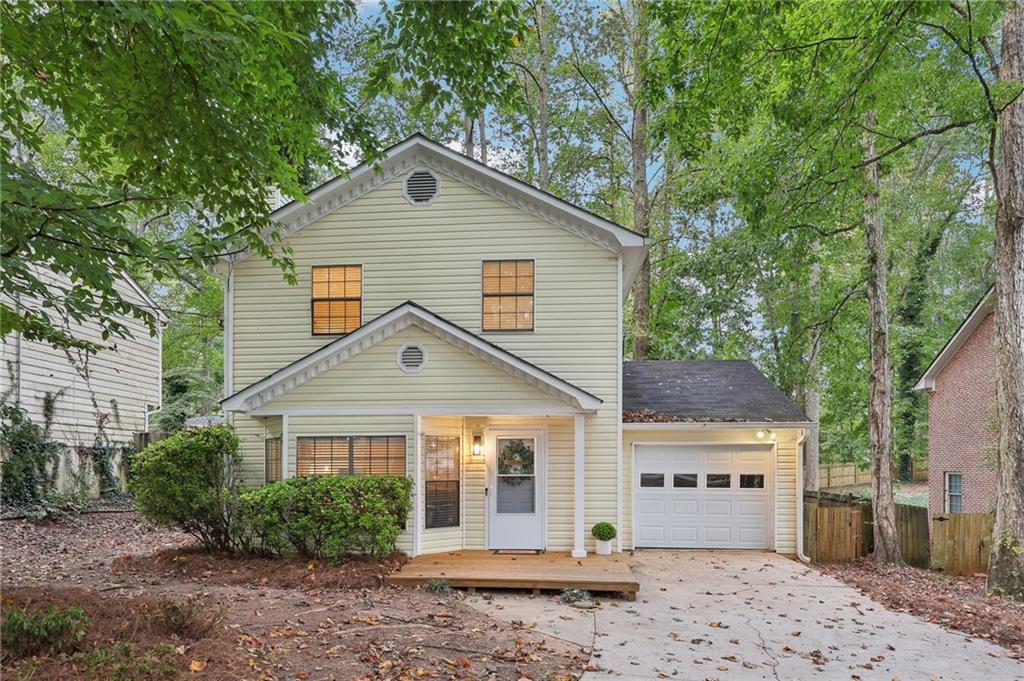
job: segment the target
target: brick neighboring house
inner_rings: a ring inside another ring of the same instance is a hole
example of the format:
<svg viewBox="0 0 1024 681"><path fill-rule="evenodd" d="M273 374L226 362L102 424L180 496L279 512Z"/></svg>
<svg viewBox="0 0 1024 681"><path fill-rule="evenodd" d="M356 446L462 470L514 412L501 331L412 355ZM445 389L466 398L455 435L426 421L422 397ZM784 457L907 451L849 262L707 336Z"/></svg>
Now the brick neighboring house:
<svg viewBox="0 0 1024 681"><path fill-rule="evenodd" d="M948 512L978 513L991 511L995 503L996 472L991 458L997 435L993 427L996 416L996 371L994 313L994 289L990 288L936 357L915 388L929 391L929 513L931 517Z"/></svg>

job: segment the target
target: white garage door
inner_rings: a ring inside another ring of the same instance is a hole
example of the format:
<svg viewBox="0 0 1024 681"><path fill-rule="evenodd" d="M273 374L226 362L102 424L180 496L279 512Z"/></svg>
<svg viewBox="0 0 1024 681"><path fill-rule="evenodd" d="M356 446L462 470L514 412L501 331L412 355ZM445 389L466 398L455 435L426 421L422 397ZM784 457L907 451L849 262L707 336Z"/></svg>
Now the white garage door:
<svg viewBox="0 0 1024 681"><path fill-rule="evenodd" d="M772 455L770 446L742 445L635 445L634 478L636 547L767 549L772 547L773 517Z"/></svg>

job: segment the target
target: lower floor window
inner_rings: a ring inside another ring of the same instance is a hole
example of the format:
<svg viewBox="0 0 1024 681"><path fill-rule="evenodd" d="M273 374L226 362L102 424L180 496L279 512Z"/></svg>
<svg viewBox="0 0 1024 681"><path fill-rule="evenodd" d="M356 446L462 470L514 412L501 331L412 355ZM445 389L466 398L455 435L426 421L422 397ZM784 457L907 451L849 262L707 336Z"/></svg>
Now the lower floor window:
<svg viewBox="0 0 1024 681"><path fill-rule="evenodd" d="M459 526L460 520L460 476L459 472L460 452L460 436L448 436L426 435L424 439L424 454L423 458L424 472L425 512L424 525L426 529Z"/></svg>
<svg viewBox="0 0 1024 681"><path fill-rule="evenodd" d="M406 472L406 441L404 436L345 436L297 437L296 468L297 476L336 475L355 475L362 476L373 475L404 476Z"/></svg>
<svg viewBox="0 0 1024 681"><path fill-rule="evenodd" d="M946 512L951 513L963 513L963 495L962 474L958 473L946 473Z"/></svg>
<svg viewBox="0 0 1024 681"><path fill-rule="evenodd" d="M281 469L282 437L268 438L265 441L265 481L268 483L279 481L283 478Z"/></svg>

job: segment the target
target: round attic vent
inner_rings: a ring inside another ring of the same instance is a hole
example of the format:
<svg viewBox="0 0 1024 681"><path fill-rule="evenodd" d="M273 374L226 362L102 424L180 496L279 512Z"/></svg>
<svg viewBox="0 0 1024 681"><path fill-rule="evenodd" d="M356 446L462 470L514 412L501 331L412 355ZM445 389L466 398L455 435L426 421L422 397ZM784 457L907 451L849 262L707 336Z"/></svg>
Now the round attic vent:
<svg viewBox="0 0 1024 681"><path fill-rule="evenodd" d="M404 185L404 192L408 201L414 205L428 205L438 196L440 183L438 177L431 172L426 170L417 170L406 177Z"/></svg>
<svg viewBox="0 0 1024 681"><path fill-rule="evenodd" d="M427 360L427 354L425 350L422 346L414 344L407 344L400 349L397 356L397 362L399 367L407 373L416 373L420 371L425 367Z"/></svg>

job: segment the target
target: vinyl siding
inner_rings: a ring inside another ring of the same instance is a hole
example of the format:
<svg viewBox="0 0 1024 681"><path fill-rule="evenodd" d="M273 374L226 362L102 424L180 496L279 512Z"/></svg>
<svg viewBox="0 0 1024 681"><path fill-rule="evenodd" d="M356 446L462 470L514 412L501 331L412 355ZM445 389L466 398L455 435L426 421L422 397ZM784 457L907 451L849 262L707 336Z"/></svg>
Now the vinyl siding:
<svg viewBox="0 0 1024 681"><path fill-rule="evenodd" d="M633 445L643 443L701 443L764 444L765 440L756 438L754 429L747 428L709 427L705 429L663 430L658 431L629 429L629 424L623 424L623 523L622 531L623 549L633 548L632 523L633 501ZM783 554L796 554L797 441L801 431L795 429L781 429L776 431L775 466L774 530L776 551Z"/></svg>
<svg viewBox="0 0 1024 681"><path fill-rule="evenodd" d="M94 355L69 350L71 356L44 343L20 339L20 392L12 381L18 382L18 341L15 335L3 338L0 383L0 394L20 393L19 404L36 424L43 424L43 406L46 395L59 393L51 434L53 439L69 446L94 444L97 436L97 418L105 417L104 431L109 441L116 443L132 443L134 433L144 430L147 407L157 408L161 403L160 333L151 337L148 325L130 316L119 319L131 332L131 337L102 340L99 325L92 322L72 323L69 330L74 337L99 343L104 348ZM124 279L114 282L118 292L133 303L146 304L143 298ZM70 287L67 279L48 273L42 276L54 286Z"/></svg>
<svg viewBox="0 0 1024 681"><path fill-rule="evenodd" d="M410 327L354 356L263 406L266 410L307 407L350 406L377 407L422 406L445 404L481 408L506 406L517 407L545 407L566 408L566 404L428 332L416 327ZM407 343L415 343L424 348L427 354L427 363L419 373L406 373L397 365L397 353Z"/></svg>
<svg viewBox="0 0 1024 681"><path fill-rule="evenodd" d="M406 437L406 474L412 476L414 469L414 452L413 416L288 416L288 477L295 477L296 465L297 438L311 436L399 435ZM282 416L253 417L237 414L232 419L239 438L242 461L241 479L246 486L257 486L265 483L265 439L280 436L282 432ZM399 539L398 549L408 552L412 549L412 516L409 517L406 530Z"/></svg>
<svg viewBox="0 0 1024 681"><path fill-rule="evenodd" d="M332 337L310 335L311 266L361 263L363 270L363 324L409 299L604 400L597 413L586 417L586 526L616 517L618 392L618 256L442 173L441 194L429 207L412 206L403 198L401 179L388 182L284 239L296 267L297 285L289 286L270 262L254 257L235 264L231 365L233 390L243 388L331 341ZM339 404L338 400L354 399L363 405L393 406L398 398L440 405L469 396L493 404L552 398L526 395L523 384L474 365L434 339L427 339L430 362L421 375L401 375L395 364L396 342L370 356L370 349L304 386L323 378L322 391L304 390L302 398L281 396L274 405ZM481 333L481 262L492 259L533 259L535 263L535 331L523 333ZM549 455L548 502L548 537L551 548L570 548L572 543L572 420L563 418L549 433L549 449L566 455ZM466 525L466 545L482 545L482 527ZM346 374L343 365L360 359L377 358ZM470 479L481 473L467 466L466 503L471 501ZM465 376L480 381L467 386Z"/></svg>

